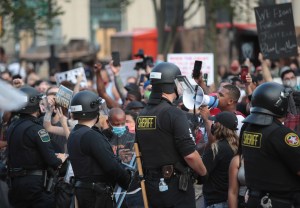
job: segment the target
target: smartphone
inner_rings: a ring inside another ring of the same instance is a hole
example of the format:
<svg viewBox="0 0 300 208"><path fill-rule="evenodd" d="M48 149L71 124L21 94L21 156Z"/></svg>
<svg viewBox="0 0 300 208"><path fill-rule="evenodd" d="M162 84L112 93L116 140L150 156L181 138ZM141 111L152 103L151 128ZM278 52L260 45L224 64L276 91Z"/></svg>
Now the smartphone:
<svg viewBox="0 0 300 208"><path fill-rule="evenodd" d="M200 61L196 60L194 64L194 68L192 74L192 78L197 79L200 77L200 73L202 66L202 61Z"/></svg>
<svg viewBox="0 0 300 208"><path fill-rule="evenodd" d="M113 66L120 66L120 53L117 51L116 51L112 52L112 54Z"/></svg>
<svg viewBox="0 0 300 208"><path fill-rule="evenodd" d="M241 68L241 80L244 84L245 83L247 82L246 77L246 76L249 72L249 67L245 65L242 65Z"/></svg>
<svg viewBox="0 0 300 208"><path fill-rule="evenodd" d="M141 74L140 77L140 83L144 83L145 75L146 74Z"/></svg>
<svg viewBox="0 0 300 208"><path fill-rule="evenodd" d="M207 73L204 73L203 76L204 81L207 86L208 74Z"/></svg>
<svg viewBox="0 0 300 208"><path fill-rule="evenodd" d="M131 150L133 148L134 142L127 142L124 147L124 149L130 149Z"/></svg>

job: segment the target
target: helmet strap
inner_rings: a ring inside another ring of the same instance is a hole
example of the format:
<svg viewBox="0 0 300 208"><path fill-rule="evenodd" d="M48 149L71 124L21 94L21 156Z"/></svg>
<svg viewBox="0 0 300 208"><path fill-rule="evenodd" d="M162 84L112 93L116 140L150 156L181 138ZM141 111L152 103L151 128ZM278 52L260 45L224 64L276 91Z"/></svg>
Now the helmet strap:
<svg viewBox="0 0 300 208"><path fill-rule="evenodd" d="M99 118L100 114L98 111L97 116L97 118L95 123L96 125L99 121Z"/></svg>

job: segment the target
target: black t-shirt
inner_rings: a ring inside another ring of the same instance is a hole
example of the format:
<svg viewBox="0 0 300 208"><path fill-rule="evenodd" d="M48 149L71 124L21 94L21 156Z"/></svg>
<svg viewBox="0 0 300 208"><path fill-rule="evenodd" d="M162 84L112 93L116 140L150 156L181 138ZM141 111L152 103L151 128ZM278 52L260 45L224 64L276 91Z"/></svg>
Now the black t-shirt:
<svg viewBox="0 0 300 208"><path fill-rule="evenodd" d="M206 176L203 182L203 192L205 200L208 206L213 204L227 201L228 195L228 173L230 162L234 155L233 151L230 147L226 139L222 139L217 142L218 147L218 151L214 158L212 149L210 148L205 151L203 157L203 161L206 168L208 176Z"/></svg>

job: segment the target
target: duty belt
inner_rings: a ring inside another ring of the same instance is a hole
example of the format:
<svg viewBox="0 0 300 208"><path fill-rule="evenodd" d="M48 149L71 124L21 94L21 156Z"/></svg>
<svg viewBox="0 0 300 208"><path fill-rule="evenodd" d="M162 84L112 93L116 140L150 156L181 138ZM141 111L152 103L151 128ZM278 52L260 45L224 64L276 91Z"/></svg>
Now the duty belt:
<svg viewBox="0 0 300 208"><path fill-rule="evenodd" d="M275 197L271 194L273 193L268 193L264 191L250 190L249 191L249 195L250 197L261 198L265 196L265 195L269 195L269 197L272 201L281 203L286 204L292 205L292 201L284 198L281 198Z"/></svg>
<svg viewBox="0 0 300 208"><path fill-rule="evenodd" d="M41 176L45 175L46 171L47 170L32 170L16 169L10 169L9 172L9 176L13 178L15 177L32 176Z"/></svg>
<svg viewBox="0 0 300 208"><path fill-rule="evenodd" d="M106 193L111 194L113 191L112 187L104 183L89 183L80 181L76 181L75 184L75 188L90 189L96 191L97 193L101 193L105 192Z"/></svg>

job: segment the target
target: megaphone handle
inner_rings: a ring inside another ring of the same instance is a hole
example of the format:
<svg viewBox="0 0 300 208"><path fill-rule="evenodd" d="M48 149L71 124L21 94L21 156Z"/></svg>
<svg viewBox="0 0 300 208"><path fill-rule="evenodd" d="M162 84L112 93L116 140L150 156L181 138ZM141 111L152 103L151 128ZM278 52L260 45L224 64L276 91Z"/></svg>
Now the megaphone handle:
<svg viewBox="0 0 300 208"><path fill-rule="evenodd" d="M195 91L194 98L192 99L196 100L197 93L198 89L198 85L195 86ZM194 107L193 112L195 116L196 114L196 105L194 101Z"/></svg>

